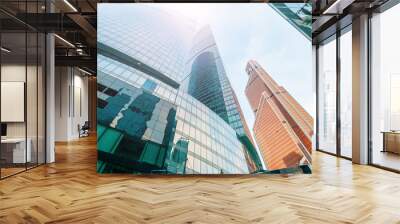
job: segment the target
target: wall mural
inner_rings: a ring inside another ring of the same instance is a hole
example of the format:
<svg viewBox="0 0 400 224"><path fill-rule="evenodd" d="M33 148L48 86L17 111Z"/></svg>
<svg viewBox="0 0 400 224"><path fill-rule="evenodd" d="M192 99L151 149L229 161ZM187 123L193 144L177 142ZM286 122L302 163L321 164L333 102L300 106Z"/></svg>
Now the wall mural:
<svg viewBox="0 0 400 224"><path fill-rule="evenodd" d="M313 144L313 91L305 82L312 80L311 67L311 43L304 33L292 27L297 23L289 22L290 18L277 12L276 6L265 4L248 4L239 6L230 4L99 4L98 8L97 129L98 151L97 172L102 173L160 174L258 174L291 173L311 173L311 155ZM292 57L303 54L304 58L290 66L282 65L280 57L290 60L291 51L280 53L290 40L273 36L286 35L285 31L298 38L300 43L291 43L304 49ZM284 30L269 29L262 31L262 19L273 19L283 24ZM299 71L305 79L298 82L293 80ZM255 18L246 20L245 13L259 15ZM271 43L263 45L263 37L270 37ZM268 51L277 54L276 58L269 59ZM226 30L237 30L237 35L227 33ZM235 14L231 11L240 10L242 15ZM260 39L251 38L259 32ZM231 15L239 18L235 24ZM294 10L286 4L288 10ZM247 26L249 33L244 33Z"/></svg>

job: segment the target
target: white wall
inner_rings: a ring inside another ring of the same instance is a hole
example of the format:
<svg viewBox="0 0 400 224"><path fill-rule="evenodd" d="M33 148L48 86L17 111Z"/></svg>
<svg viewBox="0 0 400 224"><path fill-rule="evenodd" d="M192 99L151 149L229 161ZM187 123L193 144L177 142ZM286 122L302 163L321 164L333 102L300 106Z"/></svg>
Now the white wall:
<svg viewBox="0 0 400 224"><path fill-rule="evenodd" d="M20 65L16 64L12 65L11 64L7 65L2 65L1 70L1 81L14 81L25 82L25 73L26 75L25 69L26 69L25 65ZM25 122L9 122L11 123L7 123L7 137L25 137ZM7 110L7 108L1 108L1 110ZM28 66L28 70L30 69Z"/></svg>
<svg viewBox="0 0 400 224"><path fill-rule="evenodd" d="M70 104L75 106L71 108L72 114L71 125L72 129L71 130L71 134L73 138L79 138L78 125L82 125L86 122L84 121L88 121L88 80L87 76L83 77L80 72L79 75L75 75L77 70L75 70L74 81L73 86L74 84L74 88L71 88L74 90L72 98L74 102Z"/></svg>
<svg viewBox="0 0 400 224"><path fill-rule="evenodd" d="M26 111L27 120L23 122L7 122L7 137L12 138L21 138L28 137L32 153L32 161L35 162L38 157L40 163L44 163L44 144L45 146L44 137L45 132L44 127L45 123L44 118L44 89L43 74L40 66L38 67L28 65L26 68L25 64L3 64L1 68L1 81L7 82L22 82L26 83L26 105L22 109L24 114ZM1 108L2 111L6 110L10 110L10 108ZM38 152L40 156L36 156ZM2 96L3 98L8 96Z"/></svg>
<svg viewBox="0 0 400 224"><path fill-rule="evenodd" d="M68 116L69 116L68 111L68 102L69 98L68 93L69 84L70 84L68 72L69 71L67 67L56 67L55 70L55 141L67 141L68 139Z"/></svg>
<svg viewBox="0 0 400 224"><path fill-rule="evenodd" d="M55 141L70 141L79 138L78 125L83 125L88 119L88 78L76 68L68 67L56 67L55 98Z"/></svg>
<svg viewBox="0 0 400 224"><path fill-rule="evenodd" d="M26 68L29 75L28 76L27 99L27 118L29 123L28 126L28 138L30 133L37 129L36 128L36 121L37 117L36 112L37 101L36 96L37 98L36 91L36 80L31 78L31 74L36 74L36 67L30 66L25 67L25 65L11 64L2 65L2 73L1 81L7 82L8 81L26 82L25 78L26 74ZM7 122L7 133L9 137L25 137L25 122ZM7 110L7 108L2 108L2 110ZM30 126L33 129L30 132ZM36 130L35 133L36 136Z"/></svg>

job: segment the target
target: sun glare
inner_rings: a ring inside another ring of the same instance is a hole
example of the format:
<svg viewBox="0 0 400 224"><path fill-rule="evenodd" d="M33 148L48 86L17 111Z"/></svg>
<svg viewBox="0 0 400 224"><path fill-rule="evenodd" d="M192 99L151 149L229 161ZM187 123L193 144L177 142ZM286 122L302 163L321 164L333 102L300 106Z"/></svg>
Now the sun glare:
<svg viewBox="0 0 400 224"><path fill-rule="evenodd" d="M171 13L177 13L189 19L191 19L195 21L198 25L204 25L210 23L210 22L215 14L216 13L209 13L213 11L214 11L217 6L208 4L207 5L203 4L192 3L184 4L171 3L168 3L164 4L160 4L156 6Z"/></svg>

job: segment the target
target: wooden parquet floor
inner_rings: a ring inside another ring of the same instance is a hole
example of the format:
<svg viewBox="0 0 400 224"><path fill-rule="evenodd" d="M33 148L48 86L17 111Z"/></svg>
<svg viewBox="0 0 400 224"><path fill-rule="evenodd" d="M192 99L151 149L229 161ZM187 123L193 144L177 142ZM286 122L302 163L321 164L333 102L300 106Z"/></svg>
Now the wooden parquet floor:
<svg viewBox="0 0 400 224"><path fill-rule="evenodd" d="M314 175L269 176L185 177L136 176L126 175L98 175L95 168L96 158L96 144L94 136L80 141L57 145L56 163L40 167L7 179L0 181L0 223L153 223L323 223L366 223L377 224L400 223L400 175L368 166L353 165L348 161L317 152L313 154L314 164Z"/></svg>

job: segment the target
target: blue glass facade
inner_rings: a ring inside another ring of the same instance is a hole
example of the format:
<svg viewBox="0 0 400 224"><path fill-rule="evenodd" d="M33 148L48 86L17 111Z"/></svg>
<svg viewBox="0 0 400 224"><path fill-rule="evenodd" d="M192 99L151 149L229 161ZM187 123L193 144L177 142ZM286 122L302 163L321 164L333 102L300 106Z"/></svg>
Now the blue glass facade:
<svg viewBox="0 0 400 224"><path fill-rule="evenodd" d="M211 30L209 26L203 26L196 34L193 41L192 47L188 56L189 62L185 71L188 73L187 77L181 89L186 89L188 93L200 101L217 114L231 126L235 130L239 140L244 144L244 152L248 162L249 168L252 172L263 169L262 163L246 123L236 96L228 79L215 41Z"/></svg>
<svg viewBox="0 0 400 224"><path fill-rule="evenodd" d="M223 119L227 122L229 122L227 111L224 100L224 97L220 80L218 76L218 72L217 67L215 63L214 56L212 52L205 52L196 57L193 63L191 72L189 80L189 86L188 93L200 101L207 106L216 113Z"/></svg>
<svg viewBox="0 0 400 224"><path fill-rule="evenodd" d="M104 4L99 6L98 13L98 36L97 41L118 50L139 61L144 63L174 80L181 80L183 75L185 65L187 56L187 50L190 46L194 30L195 24L176 16L157 9L152 6L142 4L133 6L129 4L112 4L108 5Z"/></svg>
<svg viewBox="0 0 400 224"><path fill-rule="evenodd" d="M99 77L102 81L99 83L97 112L98 116L98 168L100 172L159 172L167 169L169 164L164 164L166 159L171 152L173 147L172 142L176 125L176 107L175 105L156 96L144 88L139 89L129 85L120 80L116 80L109 77L102 72Z"/></svg>
<svg viewBox="0 0 400 224"><path fill-rule="evenodd" d="M305 3L269 3L268 5L272 7L275 10L286 20L292 25L308 39L311 40L312 26L312 5L310 1Z"/></svg>
<svg viewBox="0 0 400 224"><path fill-rule="evenodd" d="M244 125L240 118L240 108L223 68L219 55L214 52L193 56L192 52L198 42L207 43L212 36L210 32L205 35L194 32L193 24L180 20L174 16L155 8L144 5L100 5L98 21L98 119L98 172L103 173L123 172L130 173L214 174L244 174L256 171L253 159L248 151L248 147L240 138L240 133L245 133ZM216 90L210 92L200 83L208 79L218 80ZM216 98L211 102L203 102L206 95ZM188 67L198 70L189 76ZM194 84L189 91L189 82Z"/></svg>

